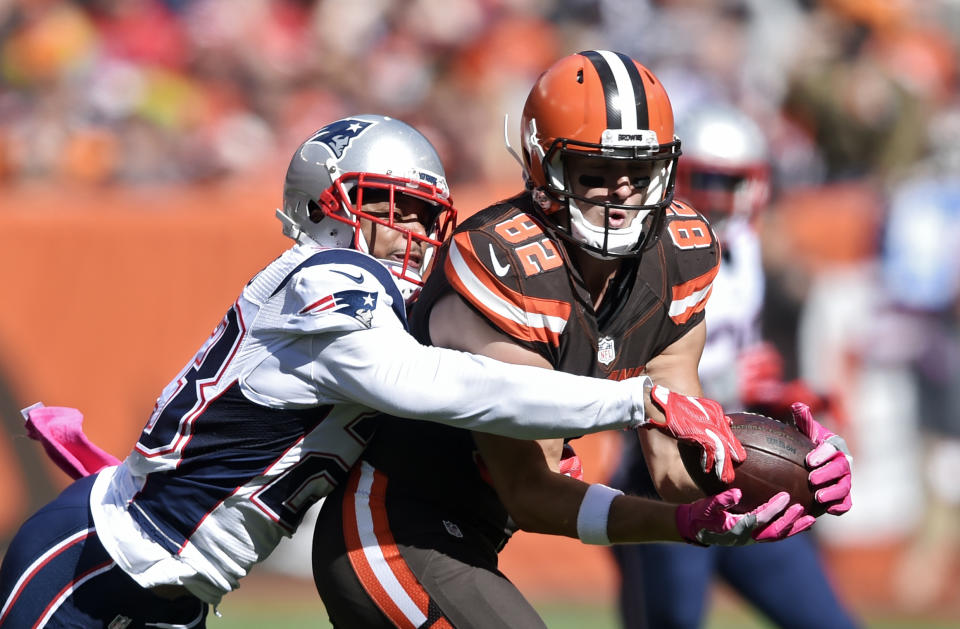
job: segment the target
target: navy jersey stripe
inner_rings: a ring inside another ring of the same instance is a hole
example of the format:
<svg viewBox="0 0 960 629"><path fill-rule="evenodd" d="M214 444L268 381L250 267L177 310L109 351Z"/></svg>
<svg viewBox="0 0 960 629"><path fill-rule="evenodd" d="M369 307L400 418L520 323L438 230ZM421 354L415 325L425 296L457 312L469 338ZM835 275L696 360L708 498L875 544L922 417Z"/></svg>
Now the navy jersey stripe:
<svg viewBox="0 0 960 629"><path fill-rule="evenodd" d="M355 250L334 248L321 251L309 257L290 272L272 293L271 297L277 294L289 281L295 273L305 268L327 264L344 264L359 267L371 273L383 287L393 301L392 308L406 330L408 327L406 313L405 302L390 271L375 259Z"/></svg>

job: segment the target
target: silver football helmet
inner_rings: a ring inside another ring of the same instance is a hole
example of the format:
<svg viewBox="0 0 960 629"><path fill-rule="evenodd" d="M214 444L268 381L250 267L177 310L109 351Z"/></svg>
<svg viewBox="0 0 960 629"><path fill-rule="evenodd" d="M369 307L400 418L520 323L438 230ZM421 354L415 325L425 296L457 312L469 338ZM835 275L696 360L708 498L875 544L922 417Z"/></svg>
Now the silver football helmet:
<svg viewBox="0 0 960 629"><path fill-rule="evenodd" d="M678 133L683 143L683 154L677 167L676 197L687 201L707 216L711 223L722 228L722 222L735 217L744 220L752 220L768 201L770 192L770 171L768 143L762 130L753 120L740 110L728 105L709 104L692 108L678 120Z"/></svg>
<svg viewBox="0 0 960 629"><path fill-rule="evenodd" d="M412 297L423 284L422 278L434 251L455 221L455 213L441 161L434 147L421 133L406 123L382 115L356 115L336 121L318 130L296 150L286 173L282 209L276 212L283 225L283 233L300 243L309 241L324 247L351 248L372 254L361 230L361 219L401 232L406 236L406 252L402 260L380 260L392 271L405 298ZM425 226L426 236L394 223L393 205L400 194L429 202L437 210ZM390 200L390 213L373 215L364 211L363 195ZM421 244L422 256L410 253L416 240Z"/></svg>

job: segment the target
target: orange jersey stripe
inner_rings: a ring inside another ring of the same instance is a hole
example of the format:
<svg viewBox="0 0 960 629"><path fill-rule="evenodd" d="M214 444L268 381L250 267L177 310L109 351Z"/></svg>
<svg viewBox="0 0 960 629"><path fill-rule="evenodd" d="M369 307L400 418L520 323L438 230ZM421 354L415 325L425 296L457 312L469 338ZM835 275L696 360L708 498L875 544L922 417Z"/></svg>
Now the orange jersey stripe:
<svg viewBox="0 0 960 629"><path fill-rule="evenodd" d="M719 263L712 268L712 269L700 276L683 283L672 288L672 299L669 309L669 315L676 324L686 323L692 316L705 308L712 289L712 283L719 270Z"/></svg>
<svg viewBox="0 0 960 629"><path fill-rule="evenodd" d="M444 269L447 278L455 290L502 331L520 340L547 343L553 346L559 346L559 340L570 314L571 307L569 303L557 300L528 297L503 285L480 260L467 233L455 234L449 250Z"/></svg>

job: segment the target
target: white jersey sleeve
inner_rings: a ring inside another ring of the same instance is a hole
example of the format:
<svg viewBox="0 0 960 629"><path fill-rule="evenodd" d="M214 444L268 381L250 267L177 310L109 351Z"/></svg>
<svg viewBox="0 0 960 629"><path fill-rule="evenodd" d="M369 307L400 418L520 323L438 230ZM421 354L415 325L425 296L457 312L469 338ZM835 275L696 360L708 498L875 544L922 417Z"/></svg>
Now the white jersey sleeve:
<svg viewBox="0 0 960 629"><path fill-rule="evenodd" d="M616 381L582 377L541 368L509 364L485 357L443 348L422 345L407 334L398 334L383 327L315 339L315 379L327 397L342 396L399 417L426 420L479 431L526 439L569 436L614 428L634 427L643 421L643 389L638 380Z"/></svg>
<svg viewBox="0 0 960 629"><path fill-rule="evenodd" d="M405 304L388 270L376 261L361 253L348 250L327 250L322 263L300 265L282 279L266 278L269 292L260 290L256 279L245 292L245 298L260 303L250 347L260 349L257 363L240 376L239 383L245 397L258 404L271 408L303 408L340 402L364 403L341 394L335 382L321 389L316 375L326 361L350 360L348 356L328 352L322 356L318 354L317 346L341 335L383 330L389 335L407 336Z"/></svg>
<svg viewBox="0 0 960 629"><path fill-rule="evenodd" d="M344 251L345 263L300 267L260 310L256 327L271 346L257 367L241 378L241 389L249 400L273 408L309 407L319 404L362 404L372 409L405 418L426 420L518 438L545 438L578 435L613 428L634 427L643 420L642 386L633 382L622 383L574 376L533 367L518 366L448 349L421 345L407 332L404 304L387 272L381 265L363 266L369 258L355 252Z"/></svg>

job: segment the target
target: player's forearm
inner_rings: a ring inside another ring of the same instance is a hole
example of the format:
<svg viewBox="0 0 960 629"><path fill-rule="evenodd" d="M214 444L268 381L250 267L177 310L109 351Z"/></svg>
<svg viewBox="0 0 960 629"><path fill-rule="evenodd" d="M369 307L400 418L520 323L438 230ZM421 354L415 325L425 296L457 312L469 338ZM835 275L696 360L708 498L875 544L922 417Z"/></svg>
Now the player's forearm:
<svg viewBox="0 0 960 629"><path fill-rule="evenodd" d="M548 472L553 478L546 484L523 483L523 488L527 490L505 500L501 499L514 521L520 529L528 532L577 538L577 507L580 503L587 488L587 484L556 473Z"/></svg>
<svg viewBox="0 0 960 629"><path fill-rule="evenodd" d="M618 496L611 504L607 526L607 534L611 543L639 543L659 541L682 541L676 527L676 506L659 501L633 496Z"/></svg>
<svg viewBox="0 0 960 629"><path fill-rule="evenodd" d="M589 504L585 497L592 485L551 470L549 448L540 443L511 439L485 434L475 434L474 438L498 496L513 519L521 529L530 532L558 535L579 539L592 528L599 531L613 543L630 543L680 540L675 523L675 506L654 500L622 495L605 502ZM599 486L609 497L613 490ZM593 513L584 519L584 512Z"/></svg>
<svg viewBox="0 0 960 629"><path fill-rule="evenodd" d="M670 437L653 429L642 428L637 431L646 464L657 492L663 500L675 503L688 502L702 498L703 494L687 472L680 457L677 442Z"/></svg>
<svg viewBox="0 0 960 629"><path fill-rule="evenodd" d="M337 359L326 364L330 385L354 401L397 416L434 421L462 428L525 439L562 437L636 425L644 419L642 388L635 380L618 382L577 376L534 367L508 364L485 357L442 348L421 345L402 333L388 330L369 330L346 335L329 344L324 351Z"/></svg>
<svg viewBox="0 0 960 629"><path fill-rule="evenodd" d="M578 519L580 508L589 485L556 473L550 473L551 478L542 483L521 482L517 485L525 490L508 497L505 505L516 523L524 531L545 534L558 535L579 539ZM611 543L638 543L658 541L681 541L675 522L676 506L659 501L625 495L614 498L609 511L606 532Z"/></svg>
<svg viewBox="0 0 960 629"><path fill-rule="evenodd" d="M562 442L545 440L538 442L514 439L482 433L474 433L474 441L492 484L505 508L520 529L530 532L577 537L576 523L579 506L587 487L585 483L556 472L558 460L561 454Z"/></svg>
<svg viewBox="0 0 960 629"><path fill-rule="evenodd" d="M676 440L649 427L638 431L644 458L658 494L665 500L676 503L694 501L704 496L687 472L680 457ZM697 369L706 335L705 323L701 323L647 363L645 370L654 383L681 394L697 396L702 395ZM646 414L654 423L663 421L663 412L647 397Z"/></svg>

